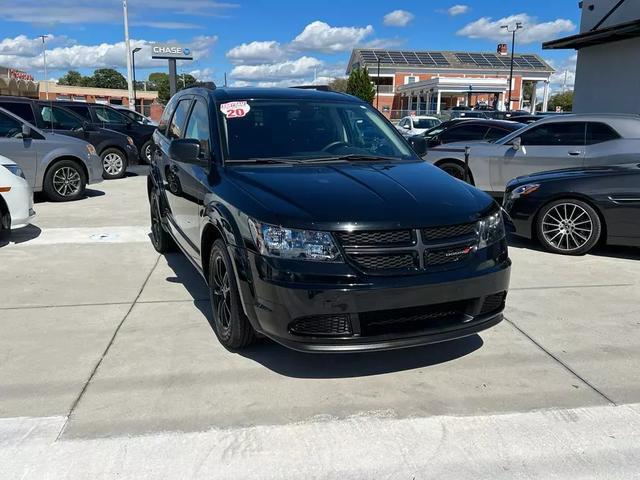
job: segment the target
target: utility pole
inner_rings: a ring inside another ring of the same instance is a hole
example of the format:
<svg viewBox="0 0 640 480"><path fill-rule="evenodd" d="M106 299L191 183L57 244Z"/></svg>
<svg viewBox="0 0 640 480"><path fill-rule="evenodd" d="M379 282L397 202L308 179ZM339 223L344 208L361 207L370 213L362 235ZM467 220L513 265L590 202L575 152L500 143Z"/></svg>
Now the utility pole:
<svg viewBox="0 0 640 480"><path fill-rule="evenodd" d="M562 88L562 92L564 93L566 89L567 77L567 69L565 69L564 76L563 84Z"/></svg>
<svg viewBox="0 0 640 480"><path fill-rule="evenodd" d="M225 71L224 74L224 86L227 87L227 75Z"/></svg>
<svg viewBox="0 0 640 480"><path fill-rule="evenodd" d="M49 98L49 84L47 71L46 58L46 44L45 42L48 37L48 35L40 35L39 38L41 38L42 42L43 60L44 74L44 78L46 97L47 101Z"/></svg>
<svg viewBox="0 0 640 480"><path fill-rule="evenodd" d="M380 110L379 109L379 96L380 76L380 57L377 57L377 74L376 95L376 109Z"/></svg>
<svg viewBox="0 0 640 480"><path fill-rule="evenodd" d="M128 11L127 0L123 0L124 26L127 69L128 98L129 109L134 110L134 105L132 105L132 100L134 97L133 91L132 72L132 58L130 44L128 21Z"/></svg>
<svg viewBox="0 0 640 480"><path fill-rule="evenodd" d="M523 27L522 22L516 22L514 27L507 25L502 25L501 28L507 30L507 32L512 33L511 61L510 62L509 88L509 93L507 107L508 112L511 110L512 94L513 74L514 60L515 40L516 32Z"/></svg>
<svg viewBox="0 0 640 480"><path fill-rule="evenodd" d="M134 109L135 111L137 101L136 84L136 80L135 59L135 54L141 50L143 50L139 47L132 49L132 60L133 82L133 93L134 105Z"/></svg>

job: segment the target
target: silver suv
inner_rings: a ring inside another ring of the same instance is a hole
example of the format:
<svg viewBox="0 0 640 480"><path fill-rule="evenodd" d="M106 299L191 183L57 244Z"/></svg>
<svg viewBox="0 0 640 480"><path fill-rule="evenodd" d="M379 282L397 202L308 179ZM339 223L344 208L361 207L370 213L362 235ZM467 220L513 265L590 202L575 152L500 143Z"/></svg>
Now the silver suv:
<svg viewBox="0 0 640 480"><path fill-rule="evenodd" d="M455 142L429 149L425 159L458 178L464 178L464 146L470 146L469 168L472 181L479 189L501 195L508 181L516 177L544 171L568 168L618 164L640 163L640 116L616 114L572 114L556 117L544 118L491 143L485 142Z"/></svg>
<svg viewBox="0 0 640 480"><path fill-rule="evenodd" d="M0 107L0 153L17 163L22 169L27 180L35 192L44 191L51 201L69 201L84 197L86 184L94 184L102 181L102 167L100 158L91 144L78 139L53 133L46 133L8 111Z"/></svg>

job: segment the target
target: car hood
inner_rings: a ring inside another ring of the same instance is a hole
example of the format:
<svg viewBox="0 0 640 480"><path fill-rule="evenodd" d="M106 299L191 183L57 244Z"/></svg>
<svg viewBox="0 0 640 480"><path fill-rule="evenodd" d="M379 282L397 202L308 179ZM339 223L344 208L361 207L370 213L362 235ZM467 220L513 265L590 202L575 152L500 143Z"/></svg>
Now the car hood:
<svg viewBox="0 0 640 480"><path fill-rule="evenodd" d="M471 222L487 214L494 205L493 199L476 188L454 178L423 161L404 162L359 162L306 165L230 166L226 178L244 192L243 211L261 221L290 227L325 230L342 229L381 229L410 228Z"/></svg>
<svg viewBox="0 0 640 480"><path fill-rule="evenodd" d="M529 175L517 177L509 182L507 187L510 188L524 184L576 178L597 177L612 175L616 175L627 172L631 174L636 174L640 175L640 164L632 163L634 164L605 166L580 167L539 172Z"/></svg>

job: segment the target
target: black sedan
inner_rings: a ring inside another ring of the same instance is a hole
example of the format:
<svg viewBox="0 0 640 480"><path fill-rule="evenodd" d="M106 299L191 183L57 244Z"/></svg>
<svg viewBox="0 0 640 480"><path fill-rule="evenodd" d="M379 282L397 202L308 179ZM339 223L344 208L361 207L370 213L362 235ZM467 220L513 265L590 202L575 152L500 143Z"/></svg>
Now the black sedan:
<svg viewBox="0 0 640 480"><path fill-rule="evenodd" d="M428 130L422 134L415 136L423 136L427 141L427 146L431 148L440 145L454 142L465 141L484 141L491 142L503 137L524 126L519 123L510 121L481 119L453 119L445 122Z"/></svg>
<svg viewBox="0 0 640 480"><path fill-rule="evenodd" d="M640 164L618 166L581 168L543 172L512 180L507 186L504 199L504 207L511 217L516 230L514 234L528 238L537 238L546 250L556 253L574 255L586 254L601 240L612 245L640 246Z"/></svg>

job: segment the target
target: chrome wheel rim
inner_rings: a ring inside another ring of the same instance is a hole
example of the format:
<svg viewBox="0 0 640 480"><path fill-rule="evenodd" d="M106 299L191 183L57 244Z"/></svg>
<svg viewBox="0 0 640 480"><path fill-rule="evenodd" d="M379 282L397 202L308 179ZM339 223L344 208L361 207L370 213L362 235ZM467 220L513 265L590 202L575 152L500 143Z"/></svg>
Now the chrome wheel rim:
<svg viewBox="0 0 640 480"><path fill-rule="evenodd" d="M231 291L228 271L224 262L221 256L217 255L214 261L212 276L212 285L213 309L216 321L223 330L228 330L231 322Z"/></svg>
<svg viewBox="0 0 640 480"><path fill-rule="evenodd" d="M549 244L558 249L566 252L578 250L588 243L592 237L594 228L591 218L586 210L577 204L571 203L561 203L548 210L542 219L542 233L545 239Z"/></svg>
<svg viewBox="0 0 640 480"><path fill-rule="evenodd" d="M146 158L150 163L151 159L151 145L147 145L145 148L145 150L144 154Z"/></svg>
<svg viewBox="0 0 640 480"><path fill-rule="evenodd" d="M55 191L60 195L64 197L71 196L79 192L80 191L81 179L79 172L75 169L71 167L62 167L55 171L53 178L53 186Z"/></svg>
<svg viewBox="0 0 640 480"><path fill-rule="evenodd" d="M119 154L115 153L108 153L103 159L103 168L106 173L110 175L116 175L122 172L124 165L123 159Z"/></svg>

